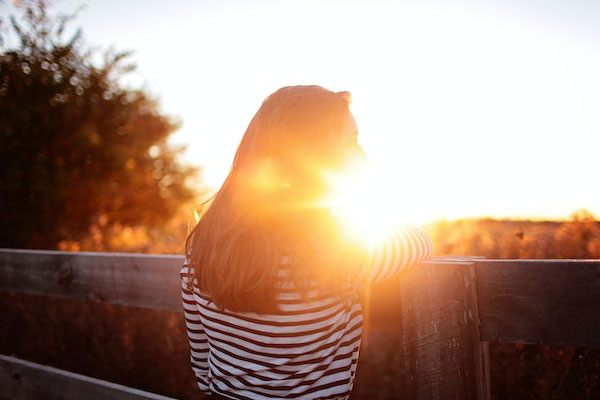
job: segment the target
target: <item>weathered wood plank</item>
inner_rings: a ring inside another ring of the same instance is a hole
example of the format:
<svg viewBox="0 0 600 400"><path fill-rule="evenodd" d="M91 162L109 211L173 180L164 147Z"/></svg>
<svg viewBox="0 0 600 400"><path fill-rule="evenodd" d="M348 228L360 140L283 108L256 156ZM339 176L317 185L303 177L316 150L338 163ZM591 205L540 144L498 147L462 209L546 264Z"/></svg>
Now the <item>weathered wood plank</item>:
<svg viewBox="0 0 600 400"><path fill-rule="evenodd" d="M95 301L142 307L181 311L179 270L183 261L183 256L165 255L150 255L107 253L77 253L54 251L0 249L0 289L89 301Z"/></svg>
<svg viewBox="0 0 600 400"><path fill-rule="evenodd" d="M478 260L476 265L482 340L511 343L516 342L536 344L574 345L600 348L600 260Z"/></svg>
<svg viewBox="0 0 600 400"><path fill-rule="evenodd" d="M417 268L412 268L404 274L400 288L402 299L402 318L405 362L407 370L406 388L409 399L486 399L489 392L486 386L486 364L484 360L485 352L479 336L478 309L474 264L470 262L450 261L442 262L434 260L424 262Z"/></svg>
<svg viewBox="0 0 600 400"><path fill-rule="evenodd" d="M99 399L112 400L174 400L172 398L89 377L66 371L18 359L0 354L0 396L13 400L43 399L48 400L95 400Z"/></svg>
<svg viewBox="0 0 600 400"><path fill-rule="evenodd" d="M69 252L38 250L0 249L0 289L81 300L105 302L110 303L181 311L179 284L179 271L184 257L173 255L148 255L121 253ZM457 259L443 257L434 259L440 262L453 262ZM464 259L464 256L451 256Z"/></svg>

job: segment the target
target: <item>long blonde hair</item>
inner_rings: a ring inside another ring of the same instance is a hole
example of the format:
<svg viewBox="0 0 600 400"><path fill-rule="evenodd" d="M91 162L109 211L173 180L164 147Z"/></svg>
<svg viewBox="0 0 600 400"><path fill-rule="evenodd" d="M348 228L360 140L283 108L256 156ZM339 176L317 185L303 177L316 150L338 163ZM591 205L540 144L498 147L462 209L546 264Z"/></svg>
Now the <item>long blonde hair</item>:
<svg viewBox="0 0 600 400"><path fill-rule="evenodd" d="M353 157L357 148L341 135L349 110L350 96L348 92L333 92L318 86L288 86L278 90L266 98L248 126L238 148L230 171L221 188L205 206L205 210L186 242L186 254L193 267L200 291L209 295L217 306L235 311L267 312L276 310L277 283L283 257L289 258L289 278L299 288L304 288L310 279L319 279L326 287L328 282L339 282L337 266L348 262L339 226L328 209L319 205L329 188L323 172L342 168Z"/></svg>

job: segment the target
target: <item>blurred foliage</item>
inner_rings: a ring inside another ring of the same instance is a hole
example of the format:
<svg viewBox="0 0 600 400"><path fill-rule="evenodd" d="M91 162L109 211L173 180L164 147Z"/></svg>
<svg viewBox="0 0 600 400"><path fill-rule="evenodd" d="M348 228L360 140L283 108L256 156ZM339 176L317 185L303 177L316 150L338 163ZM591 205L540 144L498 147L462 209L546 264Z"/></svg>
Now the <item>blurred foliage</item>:
<svg viewBox="0 0 600 400"><path fill-rule="evenodd" d="M588 210L580 210L571 214L571 219L565 222L547 221L476 219L464 219L453 221L439 221L428 226L427 229L432 238L436 255L463 255L482 256L495 259L538 259L542 258L555 259L577 259L600 258L600 225Z"/></svg>
<svg viewBox="0 0 600 400"><path fill-rule="evenodd" d="M149 250L151 245L155 249L166 236L164 226L196 195L191 185L197 171L177 161L184 149L167 143L167 139L180 125L177 120L161 113L157 99L140 89L125 88L120 82L125 75L136 68L128 62L130 53L106 51L99 66L91 62L95 53L84 45L80 29L70 38L64 38L66 27L75 15L49 15L45 1L15 1L15 8L20 16L4 20L0 32L0 157L0 247L11 247L77 250ZM185 232L172 241L180 246L185 236ZM187 229L181 215L178 231Z"/></svg>
<svg viewBox="0 0 600 400"><path fill-rule="evenodd" d="M189 347L182 313L91 302L76 301L4 291L0 291L0 313L2 320L0 327L0 353L121 384L182 399L203 398L197 388L189 359Z"/></svg>

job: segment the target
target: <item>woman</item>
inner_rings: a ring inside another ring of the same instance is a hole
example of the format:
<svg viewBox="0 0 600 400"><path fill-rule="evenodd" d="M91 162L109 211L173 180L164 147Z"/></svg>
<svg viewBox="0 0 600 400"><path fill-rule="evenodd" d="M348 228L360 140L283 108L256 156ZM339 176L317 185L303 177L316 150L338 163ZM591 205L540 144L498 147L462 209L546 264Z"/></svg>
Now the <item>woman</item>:
<svg viewBox="0 0 600 400"><path fill-rule="evenodd" d="M251 399L291 398L302 399L347 399L352 389L362 332L362 310L358 294L365 288L390 276L432 254L431 241L421 229L401 227L375 244L366 242L349 230L337 216L330 200L336 194L330 178L362 162L364 155L357 141L357 128L349 108L349 93L330 91L318 86L290 86L278 90L266 99L250 123L240 143L229 174L186 241L186 262L181 271L183 303L191 350L191 362L200 390L214 398Z"/></svg>

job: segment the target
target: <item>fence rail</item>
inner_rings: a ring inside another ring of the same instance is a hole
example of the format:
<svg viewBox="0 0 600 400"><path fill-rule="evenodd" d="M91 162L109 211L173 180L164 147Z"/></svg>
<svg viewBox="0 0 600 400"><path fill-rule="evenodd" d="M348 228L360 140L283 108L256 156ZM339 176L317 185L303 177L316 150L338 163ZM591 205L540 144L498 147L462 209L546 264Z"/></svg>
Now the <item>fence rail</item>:
<svg viewBox="0 0 600 400"><path fill-rule="evenodd" d="M13 400L27 400L34 399L57 400L67 399L88 400L174 400L172 398L148 392L66 371L6 356L0 354L0 395Z"/></svg>
<svg viewBox="0 0 600 400"><path fill-rule="evenodd" d="M397 377L407 398L424 399L490 399L488 342L574 345L600 348L600 260L486 260L479 257L443 257L425 261L372 290L364 300L366 349L361 351L361 358L373 346L368 337L375 332L387 332L397 337L404 365ZM0 249L0 289L87 301L96 301L132 306L181 311L178 271L183 260L181 256L65 252ZM18 373L10 372L20 367L33 376L42 376L38 384L52 386L59 382L66 387L94 387L112 391L110 395L99 397L119 399L140 398L167 398L139 391L138 395L155 397L131 397L133 389L3 356L0 360L0 396L22 398L14 395Z"/></svg>
<svg viewBox="0 0 600 400"><path fill-rule="evenodd" d="M179 270L183 261L183 256L167 255L147 255L120 253L98 253L84 252L76 253L56 251L0 249L0 289L11 290L26 293L66 298L77 300L103 302L124 305L181 311Z"/></svg>

